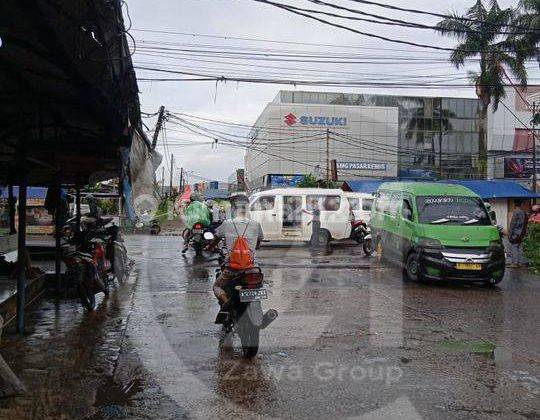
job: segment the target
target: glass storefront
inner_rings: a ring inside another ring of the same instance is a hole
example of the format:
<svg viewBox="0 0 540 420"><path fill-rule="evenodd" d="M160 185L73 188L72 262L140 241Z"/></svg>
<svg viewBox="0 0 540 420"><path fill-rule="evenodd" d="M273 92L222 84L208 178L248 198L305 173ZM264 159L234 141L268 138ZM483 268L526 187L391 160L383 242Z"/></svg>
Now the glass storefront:
<svg viewBox="0 0 540 420"><path fill-rule="evenodd" d="M443 178L481 178L481 171L478 165L479 143L479 126L478 113L479 103L478 99L456 98L395 96L384 95L289 91L281 91L275 101L284 103L353 105L399 107L399 127L398 170L402 173L410 169L432 171Z"/></svg>

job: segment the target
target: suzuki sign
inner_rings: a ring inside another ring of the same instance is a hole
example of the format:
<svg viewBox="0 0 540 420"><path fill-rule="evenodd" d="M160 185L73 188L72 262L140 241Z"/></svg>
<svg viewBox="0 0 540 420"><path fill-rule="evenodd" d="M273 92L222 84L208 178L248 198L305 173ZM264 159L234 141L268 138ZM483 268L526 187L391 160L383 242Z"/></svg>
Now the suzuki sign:
<svg viewBox="0 0 540 420"><path fill-rule="evenodd" d="M343 117L315 116L305 116L305 115L298 117L293 113L289 113L284 117L284 121L286 125L291 126L298 124L306 126L329 127L343 127L347 126L347 117Z"/></svg>

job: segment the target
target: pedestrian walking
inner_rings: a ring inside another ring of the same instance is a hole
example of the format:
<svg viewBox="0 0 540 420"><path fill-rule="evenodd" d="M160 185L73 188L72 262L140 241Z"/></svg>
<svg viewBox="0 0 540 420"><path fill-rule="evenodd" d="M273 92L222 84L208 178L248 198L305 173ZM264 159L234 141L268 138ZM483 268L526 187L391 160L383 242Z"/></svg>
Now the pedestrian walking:
<svg viewBox="0 0 540 420"><path fill-rule="evenodd" d="M512 217L508 231L508 240L510 244L510 249L509 258L510 262L507 267L516 268L526 263L523 256L523 240L526 234L528 220L524 210L522 208L523 200L516 199L514 203L515 207L514 208Z"/></svg>

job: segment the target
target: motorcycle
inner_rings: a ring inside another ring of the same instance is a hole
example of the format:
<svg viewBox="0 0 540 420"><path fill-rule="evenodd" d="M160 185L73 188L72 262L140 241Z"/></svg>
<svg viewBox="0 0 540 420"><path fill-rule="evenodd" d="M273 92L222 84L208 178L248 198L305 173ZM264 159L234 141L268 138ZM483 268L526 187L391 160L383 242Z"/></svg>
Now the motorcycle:
<svg viewBox="0 0 540 420"><path fill-rule="evenodd" d="M108 290L105 284L102 280L99 274L99 258L101 253L104 252L100 245L96 244L93 253L85 252L81 249L81 243L72 237L62 245L63 257L63 261L66 267L65 276L67 280L67 285L75 286L83 308L88 311L92 311L95 307L95 294L101 292L108 296Z"/></svg>
<svg viewBox="0 0 540 420"><path fill-rule="evenodd" d="M364 252L366 256L370 256L373 252L373 244L372 239L371 232L369 228L366 223L362 219L357 221L352 221L351 224L352 225L350 238L354 240L359 244L362 244Z"/></svg>
<svg viewBox="0 0 540 420"><path fill-rule="evenodd" d="M69 282L76 287L83 307L90 312L95 306L95 294L101 292L109 296L109 286L116 278L121 285L129 273L129 262L126 249L118 227L114 226L104 227L111 221L103 217L96 220L88 220L81 232L75 233L70 224L66 225L63 230L64 243L63 247L64 255L63 259L66 266L66 276Z"/></svg>
<svg viewBox="0 0 540 420"><path fill-rule="evenodd" d="M151 226L150 231L151 235L159 235L161 231L162 230L158 220L157 219L153 219L150 224Z"/></svg>
<svg viewBox="0 0 540 420"><path fill-rule="evenodd" d="M192 229L186 228L182 234L185 243L187 240L191 246L194 250L196 256L200 256L203 254L203 250L212 242L214 238L214 234L211 228L206 228L200 223L195 223Z"/></svg>
<svg viewBox="0 0 540 420"><path fill-rule="evenodd" d="M260 267L253 267L239 273L237 277L231 280L225 288L229 301L227 305L222 307L216 318L215 323L223 326L224 340L231 339L235 333L240 339L244 356L248 358L254 357L258 352L259 347L260 331L269 326L278 316L278 312L274 309L270 309L263 315L262 306L262 301L267 299L268 295L263 283L264 277ZM216 276L220 275L221 271L225 269L226 259L224 252L220 249L220 269L216 270Z"/></svg>

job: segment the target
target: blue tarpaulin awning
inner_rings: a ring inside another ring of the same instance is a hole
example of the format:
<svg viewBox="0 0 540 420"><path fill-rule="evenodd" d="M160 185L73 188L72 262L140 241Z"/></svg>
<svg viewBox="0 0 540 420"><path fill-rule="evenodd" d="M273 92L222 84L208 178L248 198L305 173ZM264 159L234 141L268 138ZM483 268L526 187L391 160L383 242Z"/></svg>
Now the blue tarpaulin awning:
<svg viewBox="0 0 540 420"><path fill-rule="evenodd" d="M515 181L503 180L448 180L440 182L458 184L468 188L477 194L483 199L491 199L518 198L525 199L540 198L540 194L536 194Z"/></svg>
<svg viewBox="0 0 540 420"><path fill-rule="evenodd" d="M517 182L508 180L442 180L434 182L453 184L458 184L468 188L478 195L483 199L494 199L517 198L525 199L540 198L540 194L536 194L523 186ZM345 191L359 192L371 194L376 191L382 183L387 182L396 181L396 179L389 179L385 180L353 180L345 181L342 187Z"/></svg>
<svg viewBox="0 0 540 420"><path fill-rule="evenodd" d="M345 181L342 187L343 190L348 191L364 193L371 194L375 192L384 181L385 180L348 180L350 181Z"/></svg>

